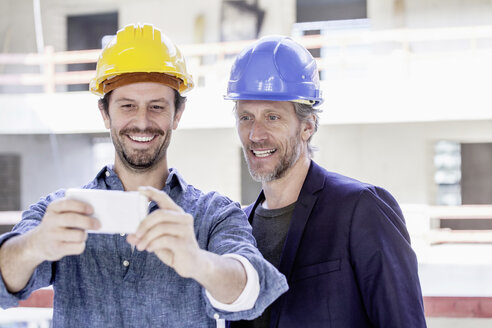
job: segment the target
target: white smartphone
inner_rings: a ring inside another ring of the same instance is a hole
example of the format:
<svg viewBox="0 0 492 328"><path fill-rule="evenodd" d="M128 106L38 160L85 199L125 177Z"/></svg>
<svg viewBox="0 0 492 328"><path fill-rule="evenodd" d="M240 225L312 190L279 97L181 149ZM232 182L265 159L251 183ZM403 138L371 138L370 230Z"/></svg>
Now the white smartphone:
<svg viewBox="0 0 492 328"><path fill-rule="evenodd" d="M92 233L105 233L109 234L120 233L135 233L141 220L147 217L149 201L147 197L137 192L130 192L90 189L75 189L71 188L66 190L65 194L66 198L82 201L90 204L94 210L92 216L100 221L102 227L98 230L88 232Z"/></svg>

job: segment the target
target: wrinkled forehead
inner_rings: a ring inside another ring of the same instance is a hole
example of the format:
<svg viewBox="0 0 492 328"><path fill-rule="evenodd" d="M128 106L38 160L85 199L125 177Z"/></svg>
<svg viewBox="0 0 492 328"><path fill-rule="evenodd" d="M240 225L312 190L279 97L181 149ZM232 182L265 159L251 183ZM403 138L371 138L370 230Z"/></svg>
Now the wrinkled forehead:
<svg viewBox="0 0 492 328"><path fill-rule="evenodd" d="M292 102L286 101L280 101L258 100L237 100L234 109L236 113L242 113L246 112L254 114L260 114L264 112L269 112L273 111L286 114L295 114L294 105Z"/></svg>
<svg viewBox="0 0 492 328"><path fill-rule="evenodd" d="M174 100L174 89L168 86L159 83L151 82L136 82L119 87L112 90L112 100L116 100L122 98L132 99L136 100L157 99L164 99L168 102L172 103Z"/></svg>

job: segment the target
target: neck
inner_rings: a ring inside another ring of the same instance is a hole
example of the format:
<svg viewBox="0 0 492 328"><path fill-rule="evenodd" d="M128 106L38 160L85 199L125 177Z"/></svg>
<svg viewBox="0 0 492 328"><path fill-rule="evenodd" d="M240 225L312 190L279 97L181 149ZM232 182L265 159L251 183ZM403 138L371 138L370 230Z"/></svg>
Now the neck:
<svg viewBox="0 0 492 328"><path fill-rule="evenodd" d="M281 178L268 182L264 182L262 185L265 197L265 201L262 205L264 208L275 209L287 206L297 201L301 189L310 167L311 159L306 156L301 156L293 166L289 168L285 175Z"/></svg>
<svg viewBox="0 0 492 328"><path fill-rule="evenodd" d="M125 191L135 191L142 186L150 186L160 190L164 187L169 174L167 161L164 157L159 164L151 168L140 171L129 168L121 162L117 156L114 167L115 171L122 183Z"/></svg>

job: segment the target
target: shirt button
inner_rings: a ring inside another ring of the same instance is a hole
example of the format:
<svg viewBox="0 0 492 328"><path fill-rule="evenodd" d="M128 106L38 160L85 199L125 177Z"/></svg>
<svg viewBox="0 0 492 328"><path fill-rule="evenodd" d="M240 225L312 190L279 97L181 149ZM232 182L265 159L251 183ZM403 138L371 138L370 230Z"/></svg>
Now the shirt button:
<svg viewBox="0 0 492 328"><path fill-rule="evenodd" d="M108 171L105 172L106 177L109 177L110 176L110 172Z"/></svg>
<svg viewBox="0 0 492 328"><path fill-rule="evenodd" d="M213 317L214 317L214 319L218 320L220 317L218 313L215 313Z"/></svg>
<svg viewBox="0 0 492 328"><path fill-rule="evenodd" d="M120 236L123 237L125 236L125 233L120 233Z"/></svg>
<svg viewBox="0 0 492 328"><path fill-rule="evenodd" d="M123 266L128 267L130 263L129 262L128 260L124 260L123 262Z"/></svg>

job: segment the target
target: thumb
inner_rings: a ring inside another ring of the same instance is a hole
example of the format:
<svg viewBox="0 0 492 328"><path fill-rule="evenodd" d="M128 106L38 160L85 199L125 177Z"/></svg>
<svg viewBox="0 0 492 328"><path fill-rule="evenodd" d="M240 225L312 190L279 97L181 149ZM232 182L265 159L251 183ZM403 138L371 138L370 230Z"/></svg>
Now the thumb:
<svg viewBox="0 0 492 328"><path fill-rule="evenodd" d="M165 209L174 211L179 212L184 212L182 208L175 203L166 193L155 188L148 186L143 187L139 187L138 190L139 192L147 197L151 200L156 202L160 209Z"/></svg>

